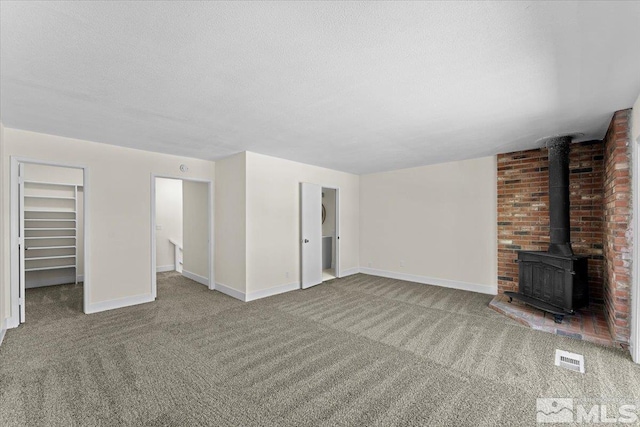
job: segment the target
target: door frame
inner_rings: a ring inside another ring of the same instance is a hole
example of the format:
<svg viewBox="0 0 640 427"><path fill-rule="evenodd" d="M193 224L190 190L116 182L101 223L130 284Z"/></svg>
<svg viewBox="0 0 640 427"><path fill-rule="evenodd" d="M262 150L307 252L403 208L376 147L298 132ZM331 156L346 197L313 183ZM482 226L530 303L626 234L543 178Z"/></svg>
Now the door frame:
<svg viewBox="0 0 640 427"><path fill-rule="evenodd" d="M82 224L83 230L84 255L83 270L83 311L86 315L90 300L91 276L90 225L90 212L88 208L91 195L89 188L89 168L85 165L42 160L18 156L10 156L10 291L11 315L7 320L7 328L14 328L20 325L19 291L20 287L19 280L20 271L18 242L19 234L19 188L18 175L19 164L24 163L78 169L83 170L83 220Z"/></svg>
<svg viewBox="0 0 640 427"><path fill-rule="evenodd" d="M209 199L208 208L209 240L208 245L208 267L209 279L208 290L215 290L215 277L214 273L215 267L214 256L215 252L214 231L214 187L212 179L193 178L174 175L151 173L151 204L150 208L151 216L151 227L150 231L151 239L151 290L153 299L157 299L157 274L156 267L157 260L156 237L156 178L174 179L184 181L204 183L208 185L208 195Z"/></svg>
<svg viewBox="0 0 640 427"><path fill-rule="evenodd" d="M336 248L335 259L336 257L334 271L336 278L342 277L340 266L340 187L338 186L319 184L315 182L307 182L319 186L322 193L322 189L330 189L335 190L336 194L335 209L335 215L336 225L335 234ZM302 235L299 239L299 249L300 275L299 273L300 281L300 289L302 289L302 267L303 269L302 260ZM299 228L301 231L302 223L302 212L301 205L302 201L300 198L299 208L300 210L298 216L299 224ZM301 188L301 184L306 183L303 181L299 181L299 188ZM299 189L299 197L302 197Z"/></svg>
<svg viewBox="0 0 640 427"><path fill-rule="evenodd" d="M640 189L640 135L636 141L631 140L632 148L632 196L634 200L632 201L633 231L633 252L631 294L631 315L630 352L634 362L640 364L640 261L640 250L639 246L640 240L640 196L637 194Z"/></svg>

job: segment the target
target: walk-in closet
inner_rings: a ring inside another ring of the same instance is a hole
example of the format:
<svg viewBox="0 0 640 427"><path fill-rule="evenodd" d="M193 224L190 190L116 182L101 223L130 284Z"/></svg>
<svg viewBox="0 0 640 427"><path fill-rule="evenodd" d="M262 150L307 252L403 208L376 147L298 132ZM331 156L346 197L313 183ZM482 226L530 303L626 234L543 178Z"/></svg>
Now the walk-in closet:
<svg viewBox="0 0 640 427"><path fill-rule="evenodd" d="M30 315L28 307L31 299L46 300L51 312L70 311L82 312L84 256L83 244L84 238L83 197L84 193L83 170L79 169L28 163L19 163L19 201L20 205L19 220L19 245L21 291L24 295L21 323ZM38 313L45 317L48 313Z"/></svg>

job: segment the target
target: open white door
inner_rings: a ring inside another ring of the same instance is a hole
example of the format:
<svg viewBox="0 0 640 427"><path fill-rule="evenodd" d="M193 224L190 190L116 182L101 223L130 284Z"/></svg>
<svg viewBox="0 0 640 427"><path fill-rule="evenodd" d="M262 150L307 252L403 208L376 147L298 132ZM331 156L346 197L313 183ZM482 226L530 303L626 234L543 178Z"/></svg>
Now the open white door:
<svg viewBox="0 0 640 427"><path fill-rule="evenodd" d="M19 322L24 324L25 320L25 246L24 213L25 207L24 186L24 164L19 162L18 169L18 183L19 211L19 261Z"/></svg>
<svg viewBox="0 0 640 427"><path fill-rule="evenodd" d="M318 185L307 183L300 183L301 241L301 284L303 289L322 283L322 188Z"/></svg>
<svg viewBox="0 0 640 427"><path fill-rule="evenodd" d="M335 278L341 278L340 269L340 190L336 188L335 197L335 251L334 257L335 259L334 264Z"/></svg>

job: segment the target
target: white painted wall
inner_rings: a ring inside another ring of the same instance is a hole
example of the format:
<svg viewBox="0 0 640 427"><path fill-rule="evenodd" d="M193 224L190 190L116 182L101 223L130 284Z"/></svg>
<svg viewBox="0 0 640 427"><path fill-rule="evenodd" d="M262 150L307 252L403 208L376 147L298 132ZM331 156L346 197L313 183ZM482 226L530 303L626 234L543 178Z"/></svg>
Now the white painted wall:
<svg viewBox="0 0 640 427"><path fill-rule="evenodd" d="M249 295L275 288L300 283L300 249L299 182L306 182L340 188L340 267L343 274L358 267L359 237L359 198L360 178L356 175L281 159L250 152L246 152L246 205L247 292Z"/></svg>
<svg viewBox="0 0 640 427"><path fill-rule="evenodd" d="M215 257L216 287L220 290L224 287L243 293L246 289L246 166L245 161L247 153L241 153L216 162L215 175Z"/></svg>
<svg viewBox="0 0 640 427"><path fill-rule="evenodd" d="M496 161L493 157L462 161L361 176L360 207L360 267L376 274L401 276L410 280L453 286L463 284L466 288L491 293L497 292Z"/></svg>
<svg viewBox="0 0 640 427"><path fill-rule="evenodd" d="M175 267L174 245L170 242L170 238L182 244L183 240L183 181L178 179L156 178L156 269L159 271L172 271Z"/></svg>
<svg viewBox="0 0 640 427"><path fill-rule="evenodd" d="M34 164L30 163L26 163L24 169L25 175L25 179L30 180L47 182L64 183L82 185L83 183L83 173L81 169Z"/></svg>
<svg viewBox="0 0 640 427"><path fill-rule="evenodd" d="M87 230L91 244L86 253L91 263L89 286L89 305L98 309L134 300L143 301L151 296L151 226L150 203L151 174L168 175L180 175L179 164L186 163L190 170L182 175L186 177L212 179L216 176L214 162L149 152L14 129L5 129L5 151L1 159L4 169L2 189L5 236L9 235L9 170L10 155L42 160L87 166L89 171L87 194L89 198L88 212L91 216L91 229ZM9 295L9 256L4 256L2 260L3 280L5 295ZM9 250L9 241L4 239L5 255Z"/></svg>
<svg viewBox="0 0 640 427"><path fill-rule="evenodd" d="M183 261L183 274L189 274L198 276L199 282L208 284L209 274L209 261L208 257L209 247L209 188L207 183L188 181L183 181L183 203L182 203L184 215L183 228L184 232Z"/></svg>

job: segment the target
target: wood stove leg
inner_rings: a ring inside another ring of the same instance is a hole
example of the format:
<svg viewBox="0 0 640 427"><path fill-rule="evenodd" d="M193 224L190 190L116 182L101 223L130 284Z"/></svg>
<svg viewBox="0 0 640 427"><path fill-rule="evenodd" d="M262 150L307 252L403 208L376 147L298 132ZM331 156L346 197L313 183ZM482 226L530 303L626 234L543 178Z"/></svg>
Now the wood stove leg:
<svg viewBox="0 0 640 427"><path fill-rule="evenodd" d="M562 323L564 316L562 315L554 314L554 322L559 324Z"/></svg>

